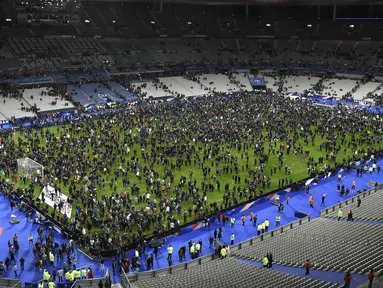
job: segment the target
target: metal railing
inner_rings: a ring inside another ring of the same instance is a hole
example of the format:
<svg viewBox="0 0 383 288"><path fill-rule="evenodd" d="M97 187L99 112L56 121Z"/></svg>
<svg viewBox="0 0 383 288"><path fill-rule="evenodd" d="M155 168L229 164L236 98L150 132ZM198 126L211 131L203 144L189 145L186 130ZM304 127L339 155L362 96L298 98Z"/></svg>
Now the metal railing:
<svg viewBox="0 0 383 288"><path fill-rule="evenodd" d="M183 263L165 268L156 270L141 272L132 274L128 274L123 273L126 277L130 286L125 286L121 283L124 288L130 288L132 287L130 283L134 283L135 281L147 279L156 277L163 276L195 267L212 261L217 259L214 252L196 259ZM286 231L302 225L311 221L310 215L303 218L295 221L263 234L246 240L234 245L231 245L229 249L230 253L240 250L244 248L252 245L256 243L283 233Z"/></svg>
<svg viewBox="0 0 383 288"><path fill-rule="evenodd" d="M127 275L126 274L123 268L124 267L121 267L120 284L122 288L132 288L132 286Z"/></svg>
<svg viewBox="0 0 383 288"><path fill-rule="evenodd" d="M13 279L9 278L1 278L0 281L0 287L15 288L21 288L22 286L22 284L20 280Z"/></svg>
<svg viewBox="0 0 383 288"><path fill-rule="evenodd" d="M89 287L98 287L98 284L101 280L105 287L105 282L106 278L110 276L110 269L108 268L106 272L104 277L91 279L79 279L75 281L71 287L72 288L77 288L82 287L80 288ZM88 266L83 266L86 267L90 267Z"/></svg>

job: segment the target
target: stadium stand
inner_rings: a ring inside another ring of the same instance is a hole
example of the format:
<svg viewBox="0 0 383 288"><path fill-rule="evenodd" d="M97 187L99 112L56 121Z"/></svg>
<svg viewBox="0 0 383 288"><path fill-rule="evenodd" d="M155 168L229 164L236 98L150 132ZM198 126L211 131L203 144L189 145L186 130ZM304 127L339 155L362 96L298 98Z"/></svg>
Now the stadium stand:
<svg viewBox="0 0 383 288"><path fill-rule="evenodd" d="M128 101L132 101L136 99L137 99L137 95L133 94L135 93L130 92L119 84L119 83L114 82L110 82L107 84L109 89L115 93L121 97L119 98L125 99Z"/></svg>
<svg viewBox="0 0 383 288"><path fill-rule="evenodd" d="M66 99L64 99L64 95L59 95L54 92L57 92L48 88L36 88L34 89L25 89L23 92L23 99L31 106L36 106L39 112L48 112L64 110L70 110L74 108L73 104Z"/></svg>
<svg viewBox="0 0 383 288"><path fill-rule="evenodd" d="M323 92L322 90L323 95L332 96L340 98L351 92L352 88L354 88L356 82L355 80L343 79L326 79L323 83L324 87Z"/></svg>
<svg viewBox="0 0 383 288"><path fill-rule="evenodd" d="M299 76L288 76L283 80L285 81L284 86L284 91L287 92L295 92L302 93L305 91L307 91L311 93L314 93L314 86L318 83L321 78L317 77Z"/></svg>
<svg viewBox="0 0 383 288"><path fill-rule="evenodd" d="M157 82L149 81L151 82L146 82L132 83L132 86L139 91L139 95L144 98L151 98L149 97L156 98L161 98L170 96L174 96L172 92L166 88L165 89Z"/></svg>
<svg viewBox="0 0 383 288"><path fill-rule="evenodd" d="M275 271L270 269L266 269L252 266L246 263L240 262L233 258L228 258L211 262L180 272L160 277L144 280L140 280L132 284L139 288L162 287L188 287L192 288L197 287L247 287L245 286L272 288L281 287L324 288L332 288L339 287L339 285L327 282L305 278Z"/></svg>
<svg viewBox="0 0 383 288"><path fill-rule="evenodd" d="M221 74L201 74L198 79L199 83L200 83L211 91L219 92L224 93L230 93L234 92L239 91L239 88L234 84L230 83L230 81L227 75Z"/></svg>
<svg viewBox="0 0 383 288"><path fill-rule="evenodd" d="M244 15L245 7L220 6L213 1L208 5L169 3L120 3L84 1L76 12L61 8L35 7L52 4L42 0L22 8L20 4L14 13L0 9L1 20L14 14L18 16L13 23L3 23L0 32L0 70L4 71L0 77L0 121L24 123L23 117L31 125L39 125L40 114L80 108L79 119L92 115L114 113L114 104L145 100L140 108L143 123L152 116L149 106L179 98L232 94L243 96L260 95L240 92L253 90L248 77L263 77L268 89L267 93L279 97L278 92L301 94L313 93L320 97L331 96L345 100L373 100L356 102L351 107L374 106L375 112L381 111L383 78L375 74L383 72L383 35L378 21L347 20L323 19L319 10L308 8L311 13L290 18L291 9L270 9L256 6ZM381 208L383 201L379 191L363 198L360 208L355 200L342 207L343 211L352 210L354 222L338 219L338 208L329 209L319 218L287 231L280 229L263 235L247 247L237 245L231 257L202 264L202 258L198 259L200 265L179 271L184 265L169 267L170 275L153 272L154 278L145 279L139 275L132 275L131 279L138 278L131 287L248 287L334 288L340 285L257 267L249 263L261 261L267 252L272 252L276 263L287 266L302 267L308 258L317 270L328 271L366 273L373 266L379 276L383 271L380 240L383 234ZM90 287L96 283L95 279L75 282L72 287ZM22 81L46 83L40 86L21 85ZM114 248L115 234L104 247ZM334 72L338 71L359 72L354 76ZM60 83L58 91L49 86L50 82ZM2 286L21 287L21 282L13 283ZM122 169L114 170L116 182ZM161 141L157 151L169 143ZM129 243L139 243L129 235ZM304 101L298 101L297 107L304 107ZM132 207L132 219L136 220L134 207ZM267 123L267 129L272 128L275 123ZM9 128L23 128L17 124ZM220 126L214 128L220 135ZM140 140L133 132L136 143ZM187 101L170 101L176 104ZM382 141L378 134L375 141ZM54 152L56 147L47 147ZM105 228L110 224L105 220ZM369 142L366 149L370 151Z"/></svg>
<svg viewBox="0 0 383 288"><path fill-rule="evenodd" d="M0 109L0 113L5 117L4 121L6 119L11 120L9 119L13 118L32 117L35 116L34 112L32 111L32 107L23 99L8 98L2 97L1 102Z"/></svg>
<svg viewBox="0 0 383 288"><path fill-rule="evenodd" d="M380 191L371 194L369 197L361 198L362 204L358 208L358 203L356 199L343 208L345 213L350 210L353 212L353 219L357 220L370 221L383 221L383 216L381 212L382 202L383 202ZM338 210L327 213L324 217L331 218L338 218Z"/></svg>
<svg viewBox="0 0 383 288"><path fill-rule="evenodd" d="M111 103L119 102L123 102L123 99L120 97L115 93L111 91L106 87L102 84L96 83L86 83L88 84L83 84L79 86L79 90L80 89L94 101L96 102L96 104L103 107Z"/></svg>
<svg viewBox="0 0 383 288"><path fill-rule="evenodd" d="M361 85L358 90L355 91L352 95L352 96L354 100L362 100L369 97L369 95L374 93L380 87L382 83L380 82L368 82L366 83Z"/></svg>
<svg viewBox="0 0 383 288"><path fill-rule="evenodd" d="M96 105L96 103L89 97L78 87L74 85L69 85L66 87L66 91L69 96L73 98L74 101L78 103L86 109L89 110L93 109Z"/></svg>
<svg viewBox="0 0 383 288"><path fill-rule="evenodd" d="M345 218L340 221L335 221L331 219L320 218L310 221L308 224L302 225L297 228L275 234L274 237L263 237L262 241L257 241L252 245L231 253L234 256L261 261L267 252L272 253L276 263L289 266L303 267L306 259L310 259L310 261L316 269L331 271L352 271L352 273L367 273L373 264L375 271L381 272L383 268L383 264L378 253L380 246L377 242L383 232L382 226L373 223L353 222L344 222ZM382 219L378 211L381 204L381 190L363 198L363 208L357 206L357 201L345 208L353 211L361 220L376 221ZM338 209L334 209L335 210L324 217L338 218ZM363 246L368 253L359 253L359 246ZM347 255L347 258L337 257L340 255Z"/></svg>
<svg viewBox="0 0 383 288"><path fill-rule="evenodd" d="M92 38L80 38L68 37L64 38L57 37L53 38L8 38L7 43L25 69L53 68L60 67L64 68L68 66L80 66L101 67L105 65L114 63L113 57L106 55L106 51L100 42Z"/></svg>

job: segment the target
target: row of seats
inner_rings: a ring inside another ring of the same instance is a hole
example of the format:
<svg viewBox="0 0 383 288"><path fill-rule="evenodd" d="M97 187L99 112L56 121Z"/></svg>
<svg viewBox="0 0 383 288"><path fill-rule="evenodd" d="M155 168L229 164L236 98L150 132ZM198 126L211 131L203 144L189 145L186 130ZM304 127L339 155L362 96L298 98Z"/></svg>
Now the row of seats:
<svg viewBox="0 0 383 288"><path fill-rule="evenodd" d="M383 208L383 200L380 191L373 193L369 196L364 198L360 198L363 200L359 208L356 200L354 203L350 203L345 209L352 210L353 214L353 218L358 220L373 221L382 221L383 219L382 206ZM338 218L338 209L329 213L324 217L333 218ZM344 213L347 211L343 211Z"/></svg>
<svg viewBox="0 0 383 288"><path fill-rule="evenodd" d="M310 23L305 23L300 21L288 20L293 12L287 7L279 9L275 7L268 7L273 10L269 14L262 8L262 18L253 16L246 18L243 13L234 12L231 7L220 6L218 10L215 5L182 5L170 4L162 6L159 11L159 5L139 4L130 4L126 2L122 4L118 3L83 3L84 11L81 20L90 20L89 26L94 26L94 30L104 36L111 35L118 29L126 36L140 37L166 35L170 36L183 35L234 36L241 35L276 35L286 38L296 37L329 38L341 37L345 39L353 37L357 39L372 37L379 38L379 29L374 21L337 21L318 19L316 14L311 11L306 11L312 16L306 16ZM249 7L249 15L260 15L259 7ZM354 24L352 31L348 25ZM280 15L278 18L278 10L282 10ZM307 24L311 24L312 27L308 29ZM306 12L301 12L306 15Z"/></svg>
<svg viewBox="0 0 383 288"><path fill-rule="evenodd" d="M288 274L265 268L256 267L234 258L225 258L227 259L217 260L180 272L176 272L165 276L142 280L132 283L134 287L143 288L150 288L154 287L171 288L181 287L185 288L226 287L235 287L284 288L331 288L340 287L339 285L323 281L306 278Z"/></svg>
<svg viewBox="0 0 383 288"><path fill-rule="evenodd" d="M336 271L350 271L354 273L367 273L372 267L376 271L382 271L383 267L383 262L380 252L382 248L380 241L383 235L383 226L371 223L346 221L346 217L340 217L344 219L331 219L338 217L338 209L325 216L330 218L313 219L310 223L265 239L243 249L233 252L235 256L257 260L262 260L266 252L271 252L276 263L291 266L302 267L308 258L316 269ZM357 202L348 205L345 209L352 210L355 219L375 221L382 220L381 208L383 200L381 200L381 190L363 198L361 207L357 207ZM360 251L363 246L363 252ZM345 210L343 214L347 214Z"/></svg>
<svg viewBox="0 0 383 288"><path fill-rule="evenodd" d="M65 38L56 37L54 38L9 38L7 41L8 46L19 59L21 64L28 69L53 68L68 66L81 66L100 67L106 65L112 64L115 62L113 58L106 53L106 49L101 43L101 42L92 38L75 38L71 37Z"/></svg>

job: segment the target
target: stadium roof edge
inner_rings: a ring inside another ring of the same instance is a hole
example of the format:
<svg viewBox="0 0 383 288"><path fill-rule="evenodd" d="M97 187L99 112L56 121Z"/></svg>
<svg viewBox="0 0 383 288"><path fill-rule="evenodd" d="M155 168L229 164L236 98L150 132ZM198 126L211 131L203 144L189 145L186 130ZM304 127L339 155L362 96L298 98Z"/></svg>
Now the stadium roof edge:
<svg viewBox="0 0 383 288"><path fill-rule="evenodd" d="M335 4L340 5L383 5L383 0L309 0L311 1L303 0L207 0L209 1L203 0L84 0L81 2L113 2L142 3L153 3L157 2L168 3L191 4L198 5L220 5L224 6L235 5L247 5L245 4L254 5L299 5L303 6L322 5L331 5Z"/></svg>

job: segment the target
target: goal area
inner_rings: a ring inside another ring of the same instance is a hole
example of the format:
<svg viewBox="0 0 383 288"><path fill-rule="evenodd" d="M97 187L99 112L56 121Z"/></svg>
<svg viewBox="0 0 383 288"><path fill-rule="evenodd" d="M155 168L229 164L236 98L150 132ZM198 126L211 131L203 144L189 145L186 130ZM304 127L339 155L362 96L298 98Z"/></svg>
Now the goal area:
<svg viewBox="0 0 383 288"><path fill-rule="evenodd" d="M44 175L44 166L41 164L27 157L25 158L17 159L18 171L19 173L28 177L39 176L43 177Z"/></svg>

